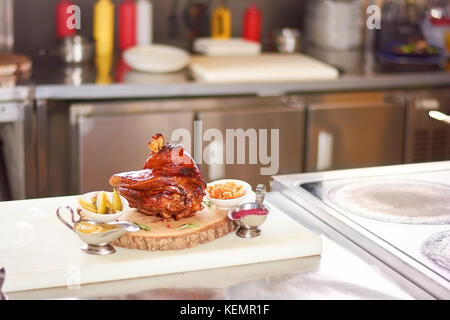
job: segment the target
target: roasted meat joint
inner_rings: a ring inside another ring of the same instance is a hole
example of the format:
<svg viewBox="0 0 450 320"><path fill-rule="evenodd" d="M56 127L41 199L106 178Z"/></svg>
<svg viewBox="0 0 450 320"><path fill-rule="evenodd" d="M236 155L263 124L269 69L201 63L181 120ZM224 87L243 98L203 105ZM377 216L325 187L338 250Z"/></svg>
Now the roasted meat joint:
<svg viewBox="0 0 450 320"><path fill-rule="evenodd" d="M115 174L110 178L110 184L118 190L120 194L128 200L131 207L135 207L141 212L148 215L160 216L165 219L172 219L179 220L183 218L194 216L196 212L202 209L202 203L206 184L202 177L198 168L191 156L185 151L182 145L166 143L162 134L156 134L148 144L151 152L142 170L126 172Z"/></svg>

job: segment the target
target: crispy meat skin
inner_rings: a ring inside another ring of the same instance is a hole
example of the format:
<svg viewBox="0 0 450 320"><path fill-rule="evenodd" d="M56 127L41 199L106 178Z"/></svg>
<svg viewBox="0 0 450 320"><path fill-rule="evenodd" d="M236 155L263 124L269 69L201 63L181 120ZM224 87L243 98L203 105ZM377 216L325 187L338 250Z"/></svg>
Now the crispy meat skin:
<svg viewBox="0 0 450 320"><path fill-rule="evenodd" d="M110 184L118 189L119 193L129 201L131 207L137 208L140 212L150 215L159 215L165 219L171 219L180 220L181 218L194 216L196 212L202 209L202 202L206 185L202 177L198 168L190 155L186 153L181 145L176 145L164 144L164 137L160 134L156 134L148 144L152 151L144 166L143 170L120 173L113 175L110 179Z"/></svg>

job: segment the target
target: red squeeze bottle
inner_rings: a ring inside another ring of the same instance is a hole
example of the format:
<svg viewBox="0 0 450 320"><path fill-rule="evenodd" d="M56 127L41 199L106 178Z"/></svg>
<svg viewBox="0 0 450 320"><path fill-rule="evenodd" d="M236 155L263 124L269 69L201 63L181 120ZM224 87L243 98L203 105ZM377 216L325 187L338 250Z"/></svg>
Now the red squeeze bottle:
<svg viewBox="0 0 450 320"><path fill-rule="evenodd" d="M244 14L242 37L247 40L259 42L261 38L261 12L255 4L251 4L247 9Z"/></svg>
<svg viewBox="0 0 450 320"><path fill-rule="evenodd" d="M120 3L118 10L118 35L119 39L118 44L120 52L125 50L136 45L136 5L134 1L130 0L125 0Z"/></svg>
<svg viewBox="0 0 450 320"><path fill-rule="evenodd" d="M125 75L132 69L128 65L124 60L123 57L120 57L117 63L116 68L115 77L115 81L119 83L124 82L124 79Z"/></svg>
<svg viewBox="0 0 450 320"><path fill-rule="evenodd" d="M67 21L70 15L70 14L67 13L67 8L74 4L71 1L67 0L61 0L56 4L55 14L56 26L57 38L63 38L69 36L75 35L76 33L76 29L69 29L67 26Z"/></svg>

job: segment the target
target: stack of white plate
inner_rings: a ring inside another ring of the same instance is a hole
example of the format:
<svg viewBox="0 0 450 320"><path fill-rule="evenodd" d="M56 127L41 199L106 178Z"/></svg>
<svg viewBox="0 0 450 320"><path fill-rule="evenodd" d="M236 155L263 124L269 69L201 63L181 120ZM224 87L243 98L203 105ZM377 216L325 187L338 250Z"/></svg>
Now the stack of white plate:
<svg viewBox="0 0 450 320"><path fill-rule="evenodd" d="M145 45L136 46L126 50L123 55L124 61L133 69L140 72L159 73L169 73L178 71L184 68L189 63L189 54L184 50L176 47L157 44Z"/></svg>
<svg viewBox="0 0 450 320"><path fill-rule="evenodd" d="M194 51L209 56L251 56L260 54L261 50L261 45L260 43L239 38L223 39L199 38L194 41Z"/></svg>
<svg viewBox="0 0 450 320"><path fill-rule="evenodd" d="M338 49L342 50L360 47L362 43L362 9L360 0L308 0L306 7L305 23L306 35L308 41L318 46L328 48Z"/></svg>

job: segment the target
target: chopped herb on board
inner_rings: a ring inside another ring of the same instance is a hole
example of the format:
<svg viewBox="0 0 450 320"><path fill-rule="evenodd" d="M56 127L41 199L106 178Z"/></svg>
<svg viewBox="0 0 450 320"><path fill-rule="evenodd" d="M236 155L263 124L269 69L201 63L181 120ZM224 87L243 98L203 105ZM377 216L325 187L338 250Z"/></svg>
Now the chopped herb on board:
<svg viewBox="0 0 450 320"><path fill-rule="evenodd" d="M136 222L132 222L139 227L141 229L146 231L150 231L151 229L150 227L143 224L140 224Z"/></svg>
<svg viewBox="0 0 450 320"><path fill-rule="evenodd" d="M210 207L214 204L208 199L204 199L202 202L204 205L210 208L212 208Z"/></svg>
<svg viewBox="0 0 450 320"><path fill-rule="evenodd" d="M200 225L195 223L187 223L185 224L184 224L177 228L177 230L188 228L195 228L200 227Z"/></svg>

